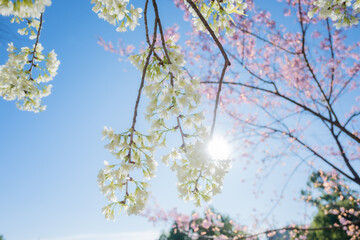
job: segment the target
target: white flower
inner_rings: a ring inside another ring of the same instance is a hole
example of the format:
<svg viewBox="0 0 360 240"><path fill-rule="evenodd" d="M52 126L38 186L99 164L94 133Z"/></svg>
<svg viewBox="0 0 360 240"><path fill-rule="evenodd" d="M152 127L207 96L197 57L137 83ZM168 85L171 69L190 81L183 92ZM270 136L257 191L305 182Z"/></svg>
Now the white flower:
<svg viewBox="0 0 360 240"><path fill-rule="evenodd" d="M15 48L11 42L8 46L9 58L5 65L0 66L0 96L9 101L16 100L16 104L19 109L29 111L37 112L45 110L46 106L41 106L41 98L48 96L51 92L52 85L39 84L52 80L54 75L52 71L56 71L59 62L55 60L56 67L52 66L52 68L44 68L49 74L45 72L35 77L33 72L29 72L31 59L34 63L33 68L37 68L43 59L41 52L43 48L39 42L37 46L35 55L37 59L33 59L32 51L27 46L20 49Z"/></svg>
<svg viewBox="0 0 360 240"><path fill-rule="evenodd" d="M16 17L23 18L39 18L40 14L44 12L46 6L50 6L51 4L51 0L45 0L23 1L16 1L15 5L12 1L9 0L4 0L0 1L0 14L6 16L12 15Z"/></svg>
<svg viewBox="0 0 360 240"><path fill-rule="evenodd" d="M352 26L353 25L357 25L359 21L355 16L360 10L360 0L356 0L356 2L352 5L352 0L315 0L313 3L315 8L308 12L308 15L311 19L318 10L319 12L319 18L331 18L335 23L336 28L338 29L342 27Z"/></svg>
<svg viewBox="0 0 360 240"><path fill-rule="evenodd" d="M133 31L138 24L139 20L141 17L142 8L135 8L131 3L130 9L126 9L129 3L129 0L91 0L91 3L95 5L92 10L96 13L98 13L99 18L103 19L113 25L119 24L115 31L121 32L125 32L128 26Z"/></svg>

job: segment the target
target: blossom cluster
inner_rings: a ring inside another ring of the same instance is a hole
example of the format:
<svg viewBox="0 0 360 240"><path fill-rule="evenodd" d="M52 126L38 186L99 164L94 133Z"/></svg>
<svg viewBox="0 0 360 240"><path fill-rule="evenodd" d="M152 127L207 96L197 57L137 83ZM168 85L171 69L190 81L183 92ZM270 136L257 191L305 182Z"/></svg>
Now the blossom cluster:
<svg viewBox="0 0 360 240"><path fill-rule="evenodd" d="M235 30L234 26L234 22L231 16L233 13L243 15L245 10L247 7L247 3L242 0L225 0L221 1L210 1L207 3L204 1L197 1L197 6L201 13L205 18L216 35L218 35L225 30L226 35L231 36L234 34ZM185 0L185 4L190 12L193 16L193 23L195 27L198 31L207 32L205 27L201 20L196 13Z"/></svg>
<svg viewBox="0 0 360 240"><path fill-rule="evenodd" d="M20 18L39 18L41 13L45 12L45 7L50 6L51 4L51 0L43 0L25 1L27 0L22 1L0 0L0 15L7 16L12 16Z"/></svg>
<svg viewBox="0 0 360 240"><path fill-rule="evenodd" d="M26 47L18 48L14 47L13 43L10 43L7 50L9 58L5 64L0 66L0 96L9 101L16 100L17 107L22 110L37 112L45 110L46 106L41 105L41 98L48 96L51 92L52 85L45 84L56 76L60 62L57 58L57 54L53 50L47 54L43 53L43 48L39 40L42 22L42 16L46 6L51 6L51 0L20 1L0 0L0 14L4 16L12 16L11 22L19 23L26 21L26 27L18 30L19 35L29 35L30 40L37 39L32 48Z"/></svg>
<svg viewBox="0 0 360 240"><path fill-rule="evenodd" d="M355 3L352 3L352 0L317 0L313 3L315 7L312 10L308 12L308 16L311 18L318 12L320 18L331 18L335 23L336 28L347 27L347 26L356 25L359 23L359 19L356 16L356 14L360 13L360 0L356 0Z"/></svg>
<svg viewBox="0 0 360 240"><path fill-rule="evenodd" d="M105 218L113 219L115 206L118 205L126 210L126 214L137 214L145 208L146 199L148 195L148 182L145 187L138 187L139 183L144 185L144 181L137 182L132 176L138 170L142 169L143 179L149 179L155 176L155 167L148 168L148 166L156 166L157 164L152 155L158 147L165 147L168 134L177 132L181 136L182 142L181 147L173 148L171 152L162 157L163 162L176 172L178 180L177 184L180 197L186 200L193 201L198 205L203 201L209 201L213 195L221 192L224 177L230 167L230 161L216 161L210 158L206 150L206 146L209 135L207 129L203 125L203 113L198 111L201 100L198 91L200 84L199 79L188 76L184 70L185 60L180 48L176 45L174 39L170 38L163 45L153 48L157 56L152 56L146 70L144 93L149 99L145 117L150 123L151 127L148 135L144 135L132 129L122 134L114 134L112 129L106 128L104 134L111 142L106 146L121 162L117 165L106 165L104 169L100 171L99 180L101 191L107 196L111 203L104 208ZM150 50L148 49L141 53L129 57L131 63L142 72ZM123 186L135 182L135 193L130 193ZM125 200L119 201L114 196L116 189L123 194ZM132 132L138 137L131 141ZM132 195L143 196L138 200ZM123 167L127 173L120 173Z"/></svg>
<svg viewBox="0 0 360 240"><path fill-rule="evenodd" d="M29 35L30 32L30 34L29 39L33 40L37 38L37 29L39 29L40 25L40 21L36 19L34 19L27 21L26 26L26 27L18 29L18 33L21 35ZM20 18L13 18L12 21L17 21L15 22L20 23Z"/></svg>
<svg viewBox="0 0 360 240"><path fill-rule="evenodd" d="M101 170L98 175L98 183L102 192L111 203L103 208L103 213L107 219L114 219L114 208L118 205L124 208L127 214L137 214L144 209L149 193L148 189L150 185L147 181L155 176L157 164L153 157L153 153L154 147L147 147L157 141L148 135L143 135L135 130L132 137L132 129L126 132L119 134L115 134L112 128L104 127L103 133L103 137L110 141L105 147L121 162L118 164L111 165L107 162L105 162L105 168ZM129 174L141 174L142 172L143 178L139 180L137 180ZM117 192L124 192L124 199L118 199ZM130 188L135 190L130 193ZM129 186L131 182L133 186Z"/></svg>
<svg viewBox="0 0 360 240"><path fill-rule="evenodd" d="M41 98L48 96L51 92L52 85L47 85L46 83L52 80L55 76L60 62L57 59L56 52L52 51L46 55L42 54L43 49L42 45L39 43L31 49L27 47L23 47L20 49L15 48L12 43L10 43L7 50L9 53L9 58L6 64L0 66L0 96L9 101L13 100L17 100L17 107L22 110L37 112L45 110L46 106L41 105ZM35 78L33 74L33 68L37 68L39 73ZM46 61L46 66L38 65L42 61Z"/></svg>
<svg viewBox="0 0 360 240"><path fill-rule="evenodd" d="M302 199L316 206L326 215L334 216L337 219L338 223L334 223L332 227L338 227L339 224L343 226L342 229L351 240L359 239L360 235L360 229L357 222L360 216L360 201L359 194L356 192L351 190L345 182L339 178L339 175L335 172L325 172L321 171L312 174L310 178L311 183L308 183L308 187L316 190L321 194L315 194L309 190L302 192L303 196ZM295 231L292 233L294 237L300 233ZM304 237L309 233L307 232L302 234Z"/></svg>
<svg viewBox="0 0 360 240"><path fill-rule="evenodd" d="M142 8L135 8L131 3L128 9L129 0L91 0L91 3L95 5L92 10L96 13L98 13L99 18L103 19L113 25L117 26L116 31L121 32L125 32L128 28L133 31L139 23L138 23L141 16Z"/></svg>
<svg viewBox="0 0 360 240"><path fill-rule="evenodd" d="M121 161L118 165L109 165L107 162L105 168L99 172L99 183L101 191L105 194L111 203L103 209L106 218L110 219L114 218L114 209L118 205L129 214L136 214L144 209L148 193L147 184L144 180L155 176L156 167L148 168L148 165L154 166L158 165L153 158L154 149L165 145L168 134L176 132L181 136L182 142L181 147L173 148L171 152L162 157L162 161L177 173L179 194L183 199L194 201L198 206L203 201L209 201L213 195L221 192L224 177L230 167L230 161L216 161L209 156L206 146L210 137L207 129L202 123L204 118L202 112L198 112L200 101L199 87L200 83L199 78L193 78L184 71L185 62L183 54L172 37L166 41L149 48L139 54L130 56L129 61L142 72L145 68L145 84L144 91L150 102L146 109L145 118L152 124L148 135L142 134L135 130L135 121L127 132L120 134L114 134L112 129L105 128L104 135L110 142L106 147ZM132 30L138 25L141 9L135 9L131 3L128 11L129 0L92 0L94 12L98 13L99 17L118 27L117 31L126 31L128 27ZM201 1L197 4L201 12L209 22L211 26L218 35L223 30L231 34L231 13L243 14L246 4L239 0L227 0L225 1L214 1L208 5ZM193 14L200 29L205 30L193 9L189 8ZM137 181L132 175L142 175L143 180ZM123 195L124 200L118 201L117 192ZM148 61L149 53L154 55ZM147 141L142 141L146 135ZM122 168L127 169L124 174ZM136 113L133 118L136 120ZM130 185L134 186L131 190Z"/></svg>

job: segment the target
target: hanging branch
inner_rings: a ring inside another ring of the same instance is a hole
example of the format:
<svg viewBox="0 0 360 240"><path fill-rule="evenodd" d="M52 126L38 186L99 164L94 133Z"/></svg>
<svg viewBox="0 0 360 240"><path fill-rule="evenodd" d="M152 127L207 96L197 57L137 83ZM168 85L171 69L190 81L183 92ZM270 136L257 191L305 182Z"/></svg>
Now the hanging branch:
<svg viewBox="0 0 360 240"><path fill-rule="evenodd" d="M140 101L142 90L144 86L145 79L147 68L149 64L152 53L153 53L156 41L157 31L157 22L155 19L154 26L154 31L152 43L150 47L149 48L149 52L147 57L145 63L142 73L141 83L138 92L136 103L135 105L133 118L131 130L130 135L129 148L129 152L127 156L128 158L129 163L135 164L133 163L136 163L131 160L131 153L133 141L133 139L137 117L138 106ZM146 34L148 37L148 28L147 21L145 21Z"/></svg>
<svg viewBox="0 0 360 240"><path fill-rule="evenodd" d="M159 30L162 44L162 46L164 50L164 54L166 58L168 64L172 64L171 59L170 59L166 45L165 39L162 26L160 17L156 0L152 0L153 3L156 22L157 22L159 26ZM175 129L179 129L181 136L182 142L182 146L186 152L186 146L185 139L186 135L183 131L180 120L181 116L180 114L178 117L177 115L177 126L175 126ZM174 77L172 73L170 71L170 83L173 88L174 86ZM161 64L163 65L165 63L159 58L161 57L157 57Z"/></svg>
<svg viewBox="0 0 360 240"><path fill-rule="evenodd" d="M225 60L221 75L220 77L216 98L214 110L212 124L210 134L210 138L212 138L215 126L217 114L218 105L219 105L220 94L222 87L223 80L226 72L227 67L231 65L231 63L222 45L219 40L216 36L214 32L209 25L206 20L197 7L195 3L190 0L186 0L187 2L192 8L196 13L205 27L212 37L223 56L224 60Z"/></svg>
<svg viewBox="0 0 360 240"><path fill-rule="evenodd" d="M180 119L181 115L180 114L177 118L177 126L175 128L177 129L178 127L181 135L182 141L182 146L186 152L186 148L185 139L186 135L183 131L180 121Z"/></svg>

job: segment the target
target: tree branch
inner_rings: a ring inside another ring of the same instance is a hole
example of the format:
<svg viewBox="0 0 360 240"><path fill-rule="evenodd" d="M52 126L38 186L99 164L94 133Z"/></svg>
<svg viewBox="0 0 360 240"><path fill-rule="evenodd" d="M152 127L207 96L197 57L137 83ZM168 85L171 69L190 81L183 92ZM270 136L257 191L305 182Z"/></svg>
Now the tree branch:
<svg viewBox="0 0 360 240"><path fill-rule="evenodd" d="M32 70L35 65L36 67L36 64L34 64L35 59L38 58L34 55L36 54L36 49L38 45L39 41L40 33L42 28L43 18L43 13L41 13L39 22L39 26L35 43L34 45L34 49L32 55L32 59L29 61L30 67L28 71L29 73L29 80L35 80L32 77Z"/></svg>
<svg viewBox="0 0 360 240"><path fill-rule="evenodd" d="M143 67L141 82L138 91L138 93L134 110L132 125L130 133L129 149L128 156L127 154L129 163L134 163L131 159L131 154L132 150L133 140L135 129L136 122L137 118L137 113L140 100L143 87L144 87L145 78L148 65L149 65L150 59L154 49L156 41L157 31L157 22L155 19L154 26L154 31L152 43L150 47L148 48L149 52L145 62L144 69ZM147 22L145 22L146 35L148 35L148 29Z"/></svg>
<svg viewBox="0 0 360 240"><path fill-rule="evenodd" d="M192 8L196 13L204 25L205 27L212 37L223 56L224 60L225 60L220 79L218 83L218 89L216 97L215 106L214 108L213 119L210 134L210 138L212 138L215 126L216 121L217 111L219 103L221 88L222 90L222 85L225 74L227 67L231 65L231 63L228 58L226 53L222 45L209 25L194 2L191 0L186 0L186 1Z"/></svg>

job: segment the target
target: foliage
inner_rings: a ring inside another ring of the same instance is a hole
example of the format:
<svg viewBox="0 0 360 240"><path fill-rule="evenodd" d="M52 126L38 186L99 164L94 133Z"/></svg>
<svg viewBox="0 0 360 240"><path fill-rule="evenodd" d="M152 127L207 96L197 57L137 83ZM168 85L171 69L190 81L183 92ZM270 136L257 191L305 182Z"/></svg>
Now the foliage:
<svg viewBox="0 0 360 240"><path fill-rule="evenodd" d="M332 239L336 240L351 239L357 239L360 235L359 231L360 219L360 201L358 192L352 190L334 173L326 173L319 171L312 174L308 183L308 190L302 192L303 198L308 202L314 205L318 210L317 214L314 217L310 227L313 228L320 228L326 226L344 225L350 223L355 223L351 225L342 229L338 229L308 232L307 238L310 239Z"/></svg>
<svg viewBox="0 0 360 240"><path fill-rule="evenodd" d="M174 221L173 225L168 234L162 234L158 240L190 240L195 238L200 240L204 240L209 238L210 235L213 239L224 239L240 237L246 235L243 231L239 230L239 227L235 223L230 217L217 213L212 209L207 209L204 213L204 217L200 217L198 213L193 213L190 218L181 217Z"/></svg>
<svg viewBox="0 0 360 240"><path fill-rule="evenodd" d="M310 239L308 240L326 239L343 240L347 239L352 240L359 239L360 235L360 201L358 192L351 190L339 176L335 172L329 173L319 171L313 173L309 178L307 190L301 191L303 201L311 204L317 208L317 212L313 219L311 224L307 226L291 225L277 229L273 229L257 233L245 233L246 227L241 227L228 217L217 213L210 209L206 210L202 219L197 212L189 216L173 211L167 213L160 211L148 214L149 220L155 222L173 219L173 224L168 234L163 234L159 240L189 239L257 239L263 234L270 240Z"/></svg>

